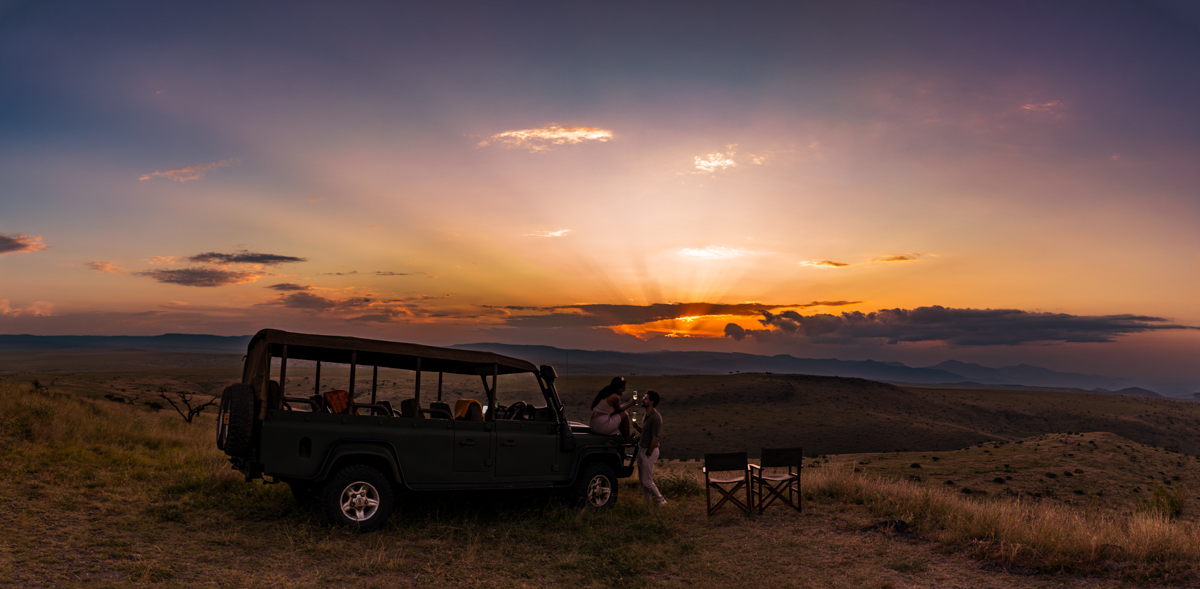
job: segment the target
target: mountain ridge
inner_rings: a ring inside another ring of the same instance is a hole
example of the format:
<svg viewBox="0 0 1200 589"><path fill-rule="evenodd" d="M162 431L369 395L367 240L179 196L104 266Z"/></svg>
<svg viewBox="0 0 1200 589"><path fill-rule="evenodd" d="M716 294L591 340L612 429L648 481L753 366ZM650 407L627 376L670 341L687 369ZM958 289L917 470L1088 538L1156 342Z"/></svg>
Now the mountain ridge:
<svg viewBox="0 0 1200 589"><path fill-rule="evenodd" d="M733 352L682 351L627 352L562 348L551 346L482 342L448 346L452 348L489 351L522 358L538 364L552 364L564 374L635 374L652 375L723 374L752 372L851 377L912 385L946 385L1032 387L1139 396L1163 397L1160 393L1132 385L1127 379L1091 374L1067 373L1025 364L996 368L953 360L926 367L913 367L897 361L841 360L834 358L800 358L785 354L770 356ZM243 353L252 336L226 336L170 333L154 336L43 336L24 334L0 334L0 350L44 351L89 348L114 348L186 351L204 353L225 352Z"/></svg>

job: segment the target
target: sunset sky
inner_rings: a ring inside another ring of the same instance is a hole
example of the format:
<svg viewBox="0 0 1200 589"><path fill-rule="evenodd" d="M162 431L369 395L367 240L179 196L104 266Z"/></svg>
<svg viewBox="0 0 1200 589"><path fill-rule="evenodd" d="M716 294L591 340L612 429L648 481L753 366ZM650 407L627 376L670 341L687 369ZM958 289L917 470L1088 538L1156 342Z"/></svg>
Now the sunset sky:
<svg viewBox="0 0 1200 589"><path fill-rule="evenodd" d="M1200 11L1186 2L840 3L695 2L445 3L67 2L0 2L0 333L150 335L170 332L245 335L266 327L429 343L503 342L631 351L699 349L931 365L949 358L997 366L1020 363L1128 378L1170 395L1200 391Z"/></svg>

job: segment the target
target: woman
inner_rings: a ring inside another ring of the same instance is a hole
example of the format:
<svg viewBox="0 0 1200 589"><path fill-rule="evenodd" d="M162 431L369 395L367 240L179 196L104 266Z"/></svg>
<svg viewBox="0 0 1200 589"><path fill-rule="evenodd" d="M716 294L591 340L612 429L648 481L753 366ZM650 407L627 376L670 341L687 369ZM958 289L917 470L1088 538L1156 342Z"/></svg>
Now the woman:
<svg viewBox="0 0 1200 589"><path fill-rule="evenodd" d="M620 432L626 443L632 443L633 439L630 434L630 421L626 409L637 403L632 399L622 404L621 396L626 389L625 379L621 377L614 377L609 385L599 391L592 403L592 413L589 425L592 432L604 435L614 435Z"/></svg>

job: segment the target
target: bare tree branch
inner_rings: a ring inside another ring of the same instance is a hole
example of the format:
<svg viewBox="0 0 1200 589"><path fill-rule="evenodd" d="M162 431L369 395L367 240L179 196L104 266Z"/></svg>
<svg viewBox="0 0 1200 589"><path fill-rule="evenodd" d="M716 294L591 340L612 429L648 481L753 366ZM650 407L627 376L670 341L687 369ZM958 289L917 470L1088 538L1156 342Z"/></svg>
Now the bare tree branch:
<svg viewBox="0 0 1200 589"><path fill-rule="evenodd" d="M175 398L169 397L166 388L160 388L158 392L160 397L167 401L185 420L185 422L189 424L193 422L194 417L216 402L217 398L213 397L204 403L194 407L192 405L195 395L192 393L182 392L182 391L171 393ZM188 409L186 413L177 405L176 398Z"/></svg>

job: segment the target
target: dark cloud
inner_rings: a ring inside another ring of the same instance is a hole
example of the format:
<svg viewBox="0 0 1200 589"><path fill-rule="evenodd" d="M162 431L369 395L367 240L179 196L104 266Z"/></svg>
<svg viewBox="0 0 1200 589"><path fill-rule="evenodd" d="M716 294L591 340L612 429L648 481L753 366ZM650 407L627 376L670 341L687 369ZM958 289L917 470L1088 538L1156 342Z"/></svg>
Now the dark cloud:
<svg viewBox="0 0 1200 589"><path fill-rule="evenodd" d="M327 310L334 309L339 307L339 301L326 298L315 294L304 292L297 292L295 293L281 296L274 304L289 308L294 308L316 310Z"/></svg>
<svg viewBox="0 0 1200 589"><path fill-rule="evenodd" d="M292 283L281 283L266 287L278 291L303 291L310 290L312 287L308 285L300 285Z"/></svg>
<svg viewBox="0 0 1200 589"><path fill-rule="evenodd" d="M263 303L264 306L273 306L298 309L304 309L321 311L336 310L352 310L366 308L377 302L391 302L389 301L377 301L368 297L358 297L347 299L332 299L308 292L293 292L289 294L282 295L277 299L268 303Z"/></svg>
<svg viewBox="0 0 1200 589"><path fill-rule="evenodd" d="M387 271L377 271L372 273L377 276L408 276L410 273L403 273Z"/></svg>
<svg viewBox="0 0 1200 589"><path fill-rule="evenodd" d="M230 254L211 252L199 254L187 259L192 262L203 263L229 264L234 263L268 265L277 265L286 263L305 262L306 258L249 252L242 249L242 251Z"/></svg>
<svg viewBox="0 0 1200 589"><path fill-rule="evenodd" d="M1136 315L1078 316L1068 314L1040 313L1008 309L958 309L933 306L913 309L887 309L869 313L846 312L839 315L821 314L805 316L791 310L778 313L763 309L760 323L774 330L746 330L742 333L726 327L726 336L739 340L747 336L763 339L772 339L780 336L803 337L817 343L849 343L860 340L883 340L890 344L905 342L938 341L961 346L996 345L1016 345L1038 342L1111 342L1118 336L1151 331L1198 328L1188 326L1168 324L1165 318Z"/></svg>
<svg viewBox="0 0 1200 589"><path fill-rule="evenodd" d="M349 272L335 272L323 273L320 275L335 276L341 276L354 275L358 274L358 271L351 271Z"/></svg>
<svg viewBox="0 0 1200 589"><path fill-rule="evenodd" d="M187 286L204 287L213 287L254 282L259 276L250 272L232 271L209 268L185 268L176 270L164 269L143 271L135 273L136 275L151 278L160 282Z"/></svg>
<svg viewBox="0 0 1200 589"><path fill-rule="evenodd" d="M724 333L726 337L731 337L737 341L742 341L746 336L746 330L737 324L730 323L725 326Z"/></svg>
<svg viewBox="0 0 1200 589"><path fill-rule="evenodd" d="M394 322L398 315L404 315L404 313L392 312L387 312L381 313L368 314L349 318L348 321L377 323L387 323Z"/></svg>
<svg viewBox="0 0 1200 589"><path fill-rule="evenodd" d="M32 252L40 251L48 247L42 243L42 237L38 236L27 236L23 234L19 234L12 236L0 235L0 255L11 253Z"/></svg>

